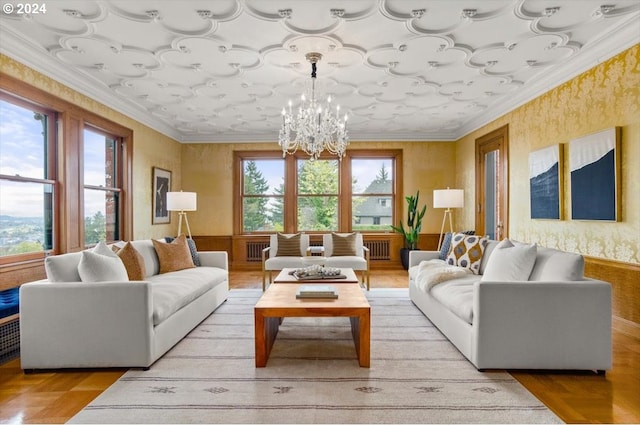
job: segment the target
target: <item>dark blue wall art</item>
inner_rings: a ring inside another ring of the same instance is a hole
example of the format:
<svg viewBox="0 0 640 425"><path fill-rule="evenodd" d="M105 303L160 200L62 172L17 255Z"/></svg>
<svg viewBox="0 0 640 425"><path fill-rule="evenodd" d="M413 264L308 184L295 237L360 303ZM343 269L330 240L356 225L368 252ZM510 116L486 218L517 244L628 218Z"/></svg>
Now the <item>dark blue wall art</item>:
<svg viewBox="0 0 640 425"><path fill-rule="evenodd" d="M569 145L571 188L571 219L576 220L593 220L614 221L618 220L618 190L620 130L618 127L609 129L577 139L571 141Z"/></svg>
<svg viewBox="0 0 640 425"><path fill-rule="evenodd" d="M530 178L530 210L532 219L561 219L561 213L562 168L562 145L555 145L537 151L531 152L529 156Z"/></svg>

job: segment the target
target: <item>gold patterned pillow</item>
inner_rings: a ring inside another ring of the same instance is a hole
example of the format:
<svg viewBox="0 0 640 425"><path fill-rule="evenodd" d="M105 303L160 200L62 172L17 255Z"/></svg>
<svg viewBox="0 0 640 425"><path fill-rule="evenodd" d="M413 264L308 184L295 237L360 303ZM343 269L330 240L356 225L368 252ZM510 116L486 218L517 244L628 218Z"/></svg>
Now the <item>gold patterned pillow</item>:
<svg viewBox="0 0 640 425"><path fill-rule="evenodd" d="M345 235L338 234L334 232L332 235L332 243L333 245L332 256L356 256L356 233L345 234Z"/></svg>
<svg viewBox="0 0 640 425"><path fill-rule="evenodd" d="M133 246L130 242L126 242L124 246L120 248L116 246L112 246L113 251L120 257L125 267L130 281L141 281L146 279L146 270L143 257Z"/></svg>
<svg viewBox="0 0 640 425"><path fill-rule="evenodd" d="M488 242L487 238L474 235L466 235L462 233L456 233L452 236L450 249L446 260L449 265L453 265L469 269L475 274L479 274L480 266L485 248Z"/></svg>
<svg viewBox="0 0 640 425"><path fill-rule="evenodd" d="M160 274L195 267L191 255L186 239L186 235L182 234L170 243L161 242L156 240L152 240L155 249L160 263Z"/></svg>
<svg viewBox="0 0 640 425"><path fill-rule="evenodd" d="M302 256L300 245L301 238L300 233L298 233L291 235L286 235L278 232L277 237L277 247L276 256L293 256L298 257Z"/></svg>

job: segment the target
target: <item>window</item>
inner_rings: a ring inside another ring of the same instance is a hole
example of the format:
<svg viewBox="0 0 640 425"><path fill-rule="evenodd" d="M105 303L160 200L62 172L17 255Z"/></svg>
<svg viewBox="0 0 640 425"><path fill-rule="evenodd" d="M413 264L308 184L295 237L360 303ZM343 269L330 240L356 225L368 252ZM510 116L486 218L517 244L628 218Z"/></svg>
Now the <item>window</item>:
<svg viewBox="0 0 640 425"><path fill-rule="evenodd" d="M328 156L313 161L303 154L288 155L283 159L280 151L235 152L235 161L237 196L234 202L236 210L234 228L234 234L282 231L286 233L302 232L353 231L388 232L399 210L396 193L401 190L397 175L401 175L401 150L380 150L376 151L348 151L342 161Z"/></svg>
<svg viewBox="0 0 640 425"><path fill-rule="evenodd" d="M132 235L132 172L133 132L129 129L3 73L0 82L0 270L3 281L20 282L31 280L42 274L42 260L45 255L79 251L101 239L130 239Z"/></svg>
<svg viewBox="0 0 640 425"><path fill-rule="evenodd" d="M297 159L297 231L334 231L338 229L339 175L338 160L319 160Z"/></svg>
<svg viewBox="0 0 640 425"><path fill-rule="evenodd" d="M83 132L84 172L84 225L85 245L93 245L101 240L112 241L120 239L119 219L120 215L120 200L122 179L119 165L121 161L119 153L122 152L120 139L113 135L106 134L94 128L86 127Z"/></svg>
<svg viewBox="0 0 640 425"><path fill-rule="evenodd" d="M393 221L394 215L394 162L393 158L369 158L365 159L355 159L351 160L352 176L352 200L353 218L352 229L360 231L377 231L388 230Z"/></svg>
<svg viewBox="0 0 640 425"><path fill-rule="evenodd" d="M41 256L53 248L53 231L55 184L56 175L55 166L55 126L56 116L54 112L2 93L0 93L0 115L2 119L0 127L0 204L0 257L22 255L25 259Z"/></svg>
<svg viewBox="0 0 640 425"><path fill-rule="evenodd" d="M284 227L284 159L247 159L242 161L242 188L243 232L270 231L282 231Z"/></svg>

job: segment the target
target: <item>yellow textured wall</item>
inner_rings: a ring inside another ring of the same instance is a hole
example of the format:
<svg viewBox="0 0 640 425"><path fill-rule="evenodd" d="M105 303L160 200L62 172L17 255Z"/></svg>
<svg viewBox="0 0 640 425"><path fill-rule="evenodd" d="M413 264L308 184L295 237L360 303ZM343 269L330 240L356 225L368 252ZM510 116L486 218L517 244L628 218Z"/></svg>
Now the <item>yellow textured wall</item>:
<svg viewBox="0 0 640 425"><path fill-rule="evenodd" d="M214 144L184 144L182 150L182 174L183 190L198 192L198 211L189 214L190 227L194 235L231 235L233 230L233 152L251 150L279 150L277 143L235 143L231 144L218 143ZM443 210L432 210L432 190L455 185L455 142L352 142L349 149L403 149L403 190L402 197L420 190L420 204L427 204L427 212L423 226L423 233L439 233L442 219ZM403 218L407 212L403 208ZM403 199L403 207L407 206Z"/></svg>
<svg viewBox="0 0 640 425"><path fill-rule="evenodd" d="M160 237L177 232L177 219L174 214L171 224L152 225L152 167L155 166L172 171L172 182L174 190L179 190L181 177L180 144L174 140L102 104L0 53L0 68L4 73L100 116L133 130L133 202L133 226L135 239L154 237Z"/></svg>
<svg viewBox="0 0 640 425"><path fill-rule="evenodd" d="M518 240L536 242L543 246L554 247L591 256L640 264L640 44L602 63L457 141L457 183L465 188L466 205L471 205L475 197L474 149L476 139L504 125L509 124L509 236ZM570 140L615 126L622 127L621 160L621 198L622 218L620 222L570 221L570 181L567 154L564 161L563 220L530 220L528 153L557 143L568 144ZM459 221L471 228L475 220L473 208L457 211Z"/></svg>

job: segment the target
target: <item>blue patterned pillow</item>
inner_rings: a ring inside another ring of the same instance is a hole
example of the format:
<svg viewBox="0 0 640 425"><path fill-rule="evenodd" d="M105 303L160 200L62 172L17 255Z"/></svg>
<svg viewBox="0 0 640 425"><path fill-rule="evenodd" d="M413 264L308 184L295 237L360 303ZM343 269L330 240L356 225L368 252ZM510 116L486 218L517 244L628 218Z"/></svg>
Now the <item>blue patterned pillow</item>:
<svg viewBox="0 0 640 425"><path fill-rule="evenodd" d="M187 243L193 262L195 266L201 266L201 264L195 243L192 238L187 238ZM176 238L172 237L166 237L164 238L167 243L170 243Z"/></svg>
<svg viewBox="0 0 640 425"><path fill-rule="evenodd" d="M439 255L439 259L442 260L446 260L451 245L452 233L448 232L447 232L444 237Z"/></svg>

